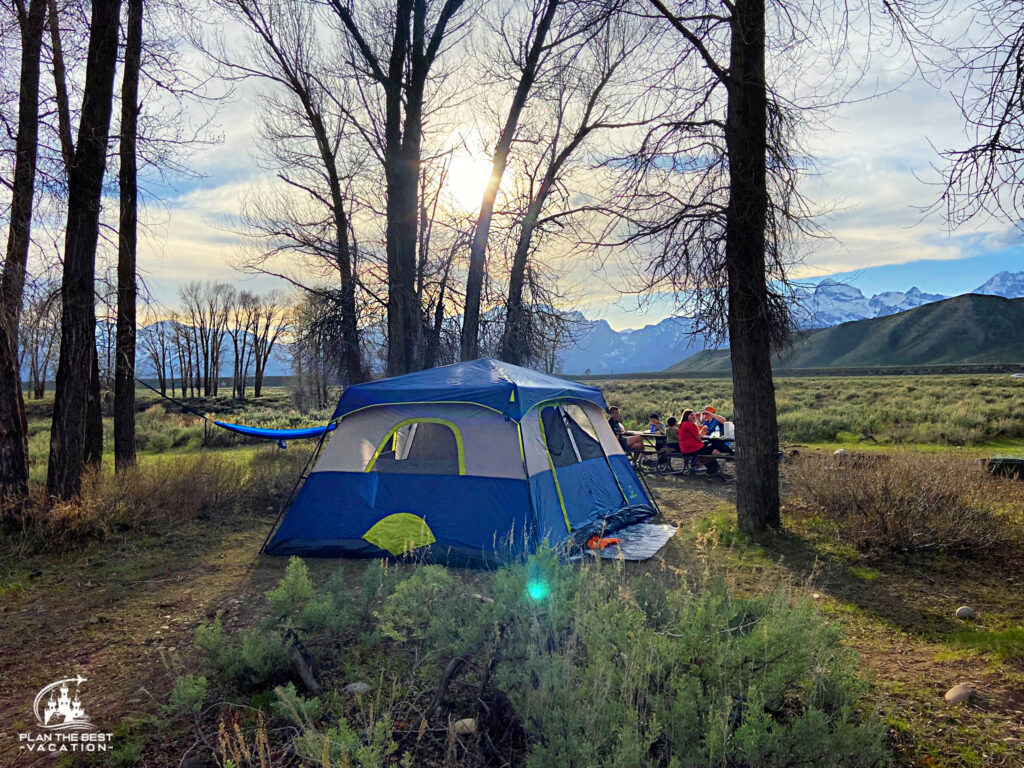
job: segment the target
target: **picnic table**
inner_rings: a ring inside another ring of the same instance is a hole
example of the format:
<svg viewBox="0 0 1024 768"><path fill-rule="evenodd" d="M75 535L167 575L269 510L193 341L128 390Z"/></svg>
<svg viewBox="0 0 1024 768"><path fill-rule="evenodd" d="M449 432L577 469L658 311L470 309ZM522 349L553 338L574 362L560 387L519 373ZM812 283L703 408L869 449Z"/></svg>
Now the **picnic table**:
<svg viewBox="0 0 1024 768"><path fill-rule="evenodd" d="M651 471L661 474L683 474L688 472L692 474L703 473L703 468L698 468L693 460L696 456L682 453L675 449L663 455L660 450L666 439L665 435L657 433L633 431L626 431L622 434L629 436L640 436L644 442L644 451L638 455L630 451L630 457L637 471L642 474ZM720 453L720 454L705 454L704 457L714 458L720 461L735 461L735 454ZM684 459L684 466L682 470L674 469L671 463L673 459ZM649 457L658 457L658 461L651 465ZM732 445L735 441L723 441ZM660 460L664 455L665 461Z"/></svg>

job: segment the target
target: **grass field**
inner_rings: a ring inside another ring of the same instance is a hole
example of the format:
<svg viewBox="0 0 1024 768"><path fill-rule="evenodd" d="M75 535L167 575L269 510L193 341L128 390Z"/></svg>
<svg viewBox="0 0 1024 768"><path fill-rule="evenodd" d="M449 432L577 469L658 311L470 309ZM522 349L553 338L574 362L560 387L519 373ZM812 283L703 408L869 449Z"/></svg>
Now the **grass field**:
<svg viewBox="0 0 1024 768"><path fill-rule="evenodd" d="M576 727L564 748L625 749L637 691L615 700L606 693L633 674L653 675L652 668L634 662L683 642L683 628L664 628L664 610L697 612L723 638L756 620L743 617L772 605L776 644L814 636L830 665L827 638L834 635L856 658L856 718L884 730L884 762L872 764L869 732L860 763L849 743L835 745L836 766L891 765L906 768L1024 766L1024 484L992 478L958 454L1015 450L1024 443L1024 386L1000 375L780 380L777 393L784 439L820 446L856 446L890 455L847 464L814 449L783 466L783 531L752 539L736 531L734 489L693 478L657 478L652 486L667 520L681 529L659 557L649 562L576 573L612 579L610 594L594 594L593 611L578 613L569 648L589 647L595 661L551 668L553 636L531 651L529 675L554 673L565 682L539 698L517 696L516 665L503 666L489 640L473 649L433 708L443 672L472 638L452 627L493 627L502 617L465 611L492 598L510 611L509 574L454 569L444 575L405 565L382 572L377 561L309 560L313 594L286 576L286 562L257 552L310 447L298 441L283 452L215 429L205 436L200 419L160 406L140 391L140 467L119 480L107 469L88 483L80 503L39 508L0 537L0 765L52 765L54 761L26 756L11 737L30 724L32 695L68 664L97 682L88 704L94 719L116 734L116 753L63 759L61 765L135 766L222 765L263 766L255 744L267 738L272 768L302 765L394 766L409 751L416 766L563 765L556 758L525 760L529 750L559 737L560 727ZM653 410L664 415L711 403L731 413L728 381L613 381L603 388L635 427ZM314 719L298 723L284 714L273 687L297 679L279 641L285 629L299 632L324 687ZM273 388L262 403L190 402L193 408L263 427L321 424L330 414L294 412L287 391ZM489 754L480 735L453 735L451 723L514 704L516 731L490 734L501 757ZM679 678L712 681L705 664L746 664L756 645L697 651L689 663L706 668ZM46 402L31 405L33 482L42 483L48 425ZM784 720L804 713L798 675L781 706ZM560 615L555 602L522 625L528 636ZM962 682L977 690L967 704L947 705L942 694ZM624 765L662 765L655 745ZM952 614L963 603L977 610L976 622L957 621ZM340 691L352 682L367 682L371 693L355 698ZM333 739L363 751L339 759L328 742ZM670 687L638 707L665 707ZM559 714L548 732L535 713ZM915 526L930 532L926 543L914 535ZM495 684L512 697L493 699Z"/></svg>
<svg viewBox="0 0 1024 768"><path fill-rule="evenodd" d="M873 445L894 446L991 447L1002 453L1024 455L1024 382L1005 375L960 375L952 376L930 376L786 378L776 379L776 401L778 410L780 438L783 442L834 445L857 444L868 449ZM609 403L621 406L628 426L637 429L646 423L649 413L678 417L685 408L699 409L710 403L726 416L733 414L731 381L727 379L697 379L651 379L595 381L602 389Z"/></svg>

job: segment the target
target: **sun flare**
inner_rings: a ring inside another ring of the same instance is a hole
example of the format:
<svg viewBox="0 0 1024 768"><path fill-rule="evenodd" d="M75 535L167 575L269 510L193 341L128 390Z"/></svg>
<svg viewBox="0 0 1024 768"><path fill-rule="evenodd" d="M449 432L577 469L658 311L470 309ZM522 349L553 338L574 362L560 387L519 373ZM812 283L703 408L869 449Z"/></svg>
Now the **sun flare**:
<svg viewBox="0 0 1024 768"><path fill-rule="evenodd" d="M451 203L464 212L471 213L478 210L492 169L492 162L484 156L474 156L467 154L457 154L452 159L445 182L445 191Z"/></svg>

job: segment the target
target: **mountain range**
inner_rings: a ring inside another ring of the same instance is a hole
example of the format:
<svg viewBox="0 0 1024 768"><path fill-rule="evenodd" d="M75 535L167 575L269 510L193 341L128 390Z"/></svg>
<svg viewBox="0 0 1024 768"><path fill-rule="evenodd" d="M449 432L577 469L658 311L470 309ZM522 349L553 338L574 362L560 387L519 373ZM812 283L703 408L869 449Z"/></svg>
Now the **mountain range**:
<svg viewBox="0 0 1024 768"><path fill-rule="evenodd" d="M855 321L811 331L776 358L774 365L781 369L976 364L1007 364L1024 362L1024 298L1009 299L994 295L966 294L892 315ZM668 369L681 372L729 372L730 364L728 350L706 350L695 354Z"/></svg>
<svg viewBox="0 0 1024 768"><path fill-rule="evenodd" d="M672 368L673 364L712 346L704 337L692 335L693 322L690 318L672 317L638 329L615 331L603 320L587 320L581 313L574 313L577 323L573 341L559 354L560 370L567 374L595 374L657 371ZM914 287L906 291L888 291L867 297L856 287L826 279L812 289L798 290L793 309L798 328L803 330L827 328L854 321L887 317L946 300L947 296L925 293ZM1014 299L1024 297L1024 271L1012 273L1004 271L995 275L970 293Z"/></svg>

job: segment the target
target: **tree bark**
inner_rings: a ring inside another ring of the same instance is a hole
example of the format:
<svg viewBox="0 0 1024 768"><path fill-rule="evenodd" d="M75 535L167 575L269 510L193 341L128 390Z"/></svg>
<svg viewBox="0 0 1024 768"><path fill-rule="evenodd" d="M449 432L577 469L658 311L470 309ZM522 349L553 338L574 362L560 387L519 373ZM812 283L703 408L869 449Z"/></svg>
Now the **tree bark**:
<svg viewBox="0 0 1024 768"><path fill-rule="evenodd" d="M769 201L766 179L767 141L767 96L765 78L765 0L736 0L732 25L726 134L730 176L730 197L726 215L726 267L728 279L728 316L737 438L737 507L739 528L750 533L780 526L777 417L771 363L771 325L765 269L766 227Z"/></svg>
<svg viewBox="0 0 1024 768"><path fill-rule="evenodd" d="M344 198L335 156L322 117L313 104L307 89L301 89L300 96L311 124L328 178L336 238L337 264L340 280L342 352L342 361L349 383L357 383L365 380L367 375L362 362L356 309L355 292L356 285L349 241L349 222L344 207Z"/></svg>
<svg viewBox="0 0 1024 768"><path fill-rule="evenodd" d="M533 233L547 197L550 182L546 176L537 195L531 202L523 221L510 275L505 322L500 345L499 357L502 361L516 365L523 365L527 358L529 345L526 331L523 298L523 289L525 274Z"/></svg>
<svg viewBox="0 0 1024 768"><path fill-rule="evenodd" d="M120 0L107 0L92 4L89 43L82 108L75 159L69 174L69 190L62 287L62 317L61 342L51 434L47 489L50 496L69 499L79 493L85 462L87 416L92 364L96 356L94 286L99 213L112 106L113 84L117 60Z"/></svg>
<svg viewBox="0 0 1024 768"><path fill-rule="evenodd" d="M495 149L491 175L485 190L471 244L461 342L461 360L466 361L476 359L479 355L479 318L486 250L496 197L507 163L509 153L517 128L519 119L536 76L537 69L547 34L559 4L559 0L547 0L545 11L539 23L520 77L507 118Z"/></svg>
<svg viewBox="0 0 1024 768"><path fill-rule="evenodd" d="M398 375L414 370L417 365L417 348L420 311L416 298L416 251L418 228L418 200L423 100L428 73L440 49L449 23L465 0L446 0L427 40L427 0L396 0L395 25L386 74L364 40L347 8L340 0L332 0L331 4L358 47L374 78L383 86L385 93L384 150L383 154L386 186L386 246L388 277L388 340L387 375Z"/></svg>
<svg viewBox="0 0 1024 768"><path fill-rule="evenodd" d="M63 57L59 23L59 15L56 0L49 0L48 4L49 12L49 26L51 42L55 95L58 117L58 131L65 168L65 174L69 174L74 157L74 148L71 131L69 100L66 81L66 70Z"/></svg>
<svg viewBox="0 0 1024 768"><path fill-rule="evenodd" d="M26 494L28 485L28 443L18 350L20 320L30 239L38 136L38 101L40 74L40 55L45 15L45 0L32 0L26 14L24 5L19 3L18 12L22 46L19 97L18 131L15 149L16 156L11 199L10 220L6 255L0 284L0 496Z"/></svg>
<svg viewBox="0 0 1024 768"><path fill-rule="evenodd" d="M136 144L139 108L138 91L142 41L143 0L127 0L128 11L122 94L119 185L120 208L118 266L117 274L118 286L117 329L115 363L114 443L115 467L134 464L136 459L135 444L135 378L136 322L137 178Z"/></svg>
<svg viewBox="0 0 1024 768"><path fill-rule="evenodd" d="M103 439L102 404L101 400L102 392L99 368L99 357L97 348L94 344L91 350L91 359L87 398L85 436L85 464L91 466L98 466L102 463Z"/></svg>

